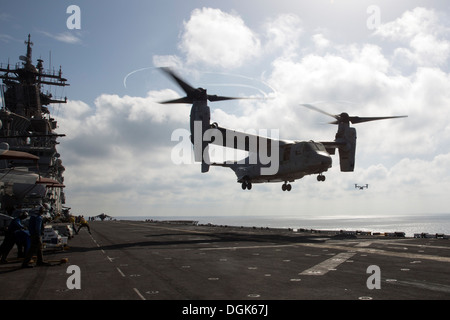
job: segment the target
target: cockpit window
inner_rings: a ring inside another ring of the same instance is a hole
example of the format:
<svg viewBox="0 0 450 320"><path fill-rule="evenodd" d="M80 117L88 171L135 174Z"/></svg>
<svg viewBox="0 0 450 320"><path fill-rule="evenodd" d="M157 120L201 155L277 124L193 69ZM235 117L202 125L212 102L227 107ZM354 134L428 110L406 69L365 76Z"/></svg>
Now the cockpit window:
<svg viewBox="0 0 450 320"><path fill-rule="evenodd" d="M299 144L296 149L295 152L296 155L301 155L301 154L310 152L315 151L313 152L322 151L326 151L325 146L324 148L323 144L312 141L308 142L307 142Z"/></svg>
<svg viewBox="0 0 450 320"><path fill-rule="evenodd" d="M311 142L307 144L309 148L308 150L321 151L326 151L325 146L324 148L323 144L312 141Z"/></svg>
<svg viewBox="0 0 450 320"><path fill-rule="evenodd" d="M323 144L319 143L314 143L318 151L326 151L325 146L324 148Z"/></svg>

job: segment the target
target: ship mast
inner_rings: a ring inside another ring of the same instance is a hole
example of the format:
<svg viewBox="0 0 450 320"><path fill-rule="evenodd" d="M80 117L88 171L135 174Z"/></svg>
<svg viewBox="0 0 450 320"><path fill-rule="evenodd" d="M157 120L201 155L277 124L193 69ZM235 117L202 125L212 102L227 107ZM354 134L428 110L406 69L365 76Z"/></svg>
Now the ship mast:
<svg viewBox="0 0 450 320"><path fill-rule="evenodd" d="M0 170L8 170L13 167L27 167L30 172L35 172L40 176L36 184L44 184L46 192L41 194L40 202L50 204L54 213L60 213L65 202L65 197L62 189L64 180L63 173L65 169L56 148L59 143L56 138L66 135L53 132L57 127L57 121L51 117L50 112L46 106L55 103L67 103L67 98L61 99L55 99L50 92L43 93L43 86L52 86L63 87L68 86L67 79L63 78L61 67L58 72L43 69L43 59L38 59L36 66L33 65L31 35L25 42L27 47L26 56L18 57L22 61L13 66L0 64L0 77L3 81L1 87L3 106L0 110L0 143L6 143L11 151L12 150L30 153L38 157L38 167L28 164L24 161L18 160L7 164L0 161ZM26 200L27 194L12 194L12 196L3 196L1 203L1 208L10 207ZM30 190L37 189L32 186Z"/></svg>
<svg viewBox="0 0 450 320"><path fill-rule="evenodd" d="M29 33L28 40L24 42L27 46L27 51L26 56L20 56L19 59L23 61L23 67L18 63L13 67L8 63L6 68L0 64L0 71L5 73L0 75L0 79L3 79L4 87L3 85L4 107L9 111L22 116L33 118L42 118L42 113L49 113L41 107L54 103L66 103L68 98L60 99L54 99L51 94L45 94L41 92L43 85L64 87L70 85L66 83L67 79L63 78L61 69L56 73L49 70L45 71L43 68L43 60L39 59L36 68L32 63L32 44ZM8 90L14 86L15 90Z"/></svg>

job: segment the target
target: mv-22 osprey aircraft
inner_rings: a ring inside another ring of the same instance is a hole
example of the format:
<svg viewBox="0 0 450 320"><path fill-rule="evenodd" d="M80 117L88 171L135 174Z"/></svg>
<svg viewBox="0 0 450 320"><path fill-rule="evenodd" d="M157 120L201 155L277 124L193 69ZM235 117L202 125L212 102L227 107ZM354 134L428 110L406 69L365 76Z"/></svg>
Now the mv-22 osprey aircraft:
<svg viewBox="0 0 450 320"><path fill-rule="evenodd" d="M227 97L207 94L206 90L202 88L195 89L182 79L169 68L160 68L168 75L185 91L187 97L161 102L163 104L172 104L177 103L192 104L190 120L191 141L193 145L195 162L202 162L201 169L202 173L208 172L210 166L228 167L234 171L237 177L237 182L241 184L243 190L252 190L252 183L283 182L282 191L291 191L292 187L290 183L307 175L318 174L317 181L326 181L323 173L333 166L331 155L335 154L336 149L339 149L340 167L341 172L353 172L355 164L356 138L356 128L350 127L350 123L354 124L371 121L406 117L408 116L366 117L350 116L346 113L335 115L330 114L312 105L306 104L301 105L335 118L331 124L339 125L334 141L321 142L309 141L291 141L274 139L240 132L220 127L216 122L210 123L210 109L207 102L241 99L247 98ZM213 144L250 152L249 156L242 161L236 162L212 163L209 159L209 144ZM268 155L272 159L276 159L273 164L267 162Z"/></svg>

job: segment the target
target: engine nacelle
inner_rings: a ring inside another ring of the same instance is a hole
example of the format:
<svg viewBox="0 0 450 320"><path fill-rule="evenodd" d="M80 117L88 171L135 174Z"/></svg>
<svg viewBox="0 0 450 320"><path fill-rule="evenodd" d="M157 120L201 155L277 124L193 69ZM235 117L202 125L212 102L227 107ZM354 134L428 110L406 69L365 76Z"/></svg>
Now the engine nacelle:
<svg viewBox="0 0 450 320"><path fill-rule="evenodd" d="M201 102L195 102L191 109L190 121L191 139L194 149L194 158L196 162L202 162L202 167L201 172L209 172L209 156L208 149L209 143L203 139L205 133L210 127L210 109L205 103Z"/></svg>
<svg viewBox="0 0 450 320"><path fill-rule="evenodd" d="M355 165L356 141L357 137L356 133L356 129L351 127L346 127L344 133L340 138L344 140L346 144L344 147L339 147L340 168L342 172L353 172Z"/></svg>

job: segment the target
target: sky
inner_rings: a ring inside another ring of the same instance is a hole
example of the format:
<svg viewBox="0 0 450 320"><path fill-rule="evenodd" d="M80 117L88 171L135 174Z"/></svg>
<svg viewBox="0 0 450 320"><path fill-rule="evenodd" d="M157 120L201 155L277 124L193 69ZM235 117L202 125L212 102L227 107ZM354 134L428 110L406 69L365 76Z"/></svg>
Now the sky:
<svg viewBox="0 0 450 320"><path fill-rule="evenodd" d="M45 68L58 70L60 65L71 86L55 90L54 96L68 96L68 104L52 105L50 110L59 123L58 133L66 134L57 147L65 167L66 203L74 213L89 216L105 213L114 216L222 216L370 217L438 213L449 213L450 167L450 3L446 1L323 0L319 1L215 1L138 1L30 1L14 0L0 3L0 61L14 63L25 53L24 41L30 32L33 43L33 59L43 58ZM358 134L355 172L340 173L338 156L333 156L333 167L325 174L327 181L318 183L315 176L308 176L293 183L291 192L283 192L280 184L254 184L252 191L243 191L229 168L214 167L206 174L200 173L200 163L177 164L172 153L183 140L174 133L188 129L190 105L162 105L157 102L182 96L183 92L157 68L168 65L193 86L207 88L210 94L271 98L210 103L212 120L224 127L242 130L278 130L281 139L333 141L337 128L328 124L329 117L305 108L300 104L311 103L335 115L347 111L350 115L367 116L408 115L408 118L382 121L355 125ZM355 184L369 184L369 189L357 190Z"/></svg>

